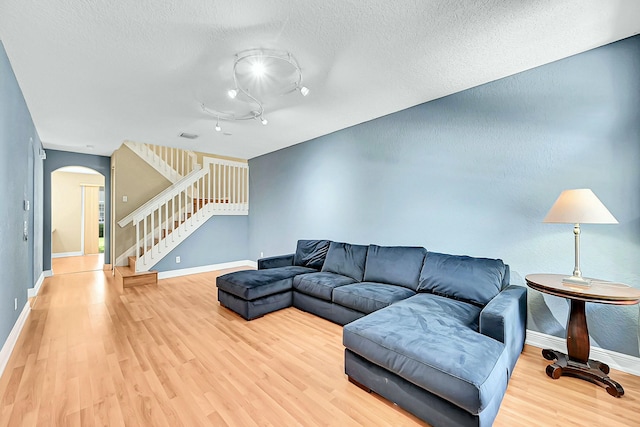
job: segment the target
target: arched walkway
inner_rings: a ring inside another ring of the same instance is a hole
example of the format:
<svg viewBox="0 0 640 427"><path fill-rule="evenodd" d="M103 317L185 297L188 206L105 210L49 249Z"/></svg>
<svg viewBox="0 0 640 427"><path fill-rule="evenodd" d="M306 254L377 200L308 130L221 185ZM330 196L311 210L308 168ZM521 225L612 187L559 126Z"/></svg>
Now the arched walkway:
<svg viewBox="0 0 640 427"><path fill-rule="evenodd" d="M104 247L105 177L95 170L81 166L65 166L52 172L51 180L52 202L51 207L52 237L52 271L54 275L96 270L102 270L104 265Z"/></svg>
<svg viewBox="0 0 640 427"><path fill-rule="evenodd" d="M103 231L104 239L104 264L111 264L110 247L111 213L111 161L110 157L67 152L52 150L47 150L47 157L44 163L44 181L43 228L43 270L51 272L52 268L53 240L54 230L52 224L52 173L61 168L69 166L82 166L91 169L95 171L104 177L104 227Z"/></svg>

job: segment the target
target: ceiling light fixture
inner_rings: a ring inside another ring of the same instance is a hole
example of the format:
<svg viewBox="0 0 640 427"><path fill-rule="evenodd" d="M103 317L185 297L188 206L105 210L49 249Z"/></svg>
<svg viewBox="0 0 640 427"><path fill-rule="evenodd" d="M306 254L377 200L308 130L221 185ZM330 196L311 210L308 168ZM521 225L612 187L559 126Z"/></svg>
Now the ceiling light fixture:
<svg viewBox="0 0 640 427"><path fill-rule="evenodd" d="M265 72L265 66L263 62L261 61L257 61L252 64L252 71L254 75L256 78L260 78L264 76Z"/></svg>
<svg viewBox="0 0 640 427"><path fill-rule="evenodd" d="M221 130L221 128L219 124L219 117L216 122L215 130L218 132L222 131Z"/></svg>
<svg viewBox="0 0 640 427"><path fill-rule="evenodd" d="M231 109L226 111L208 108L202 103L201 107L204 112L216 117L216 131L220 131L219 121L258 120L265 126L268 122L264 117L264 102L271 100L275 103L278 97L294 92L299 91L302 96L306 97L310 91L308 87L302 85L302 74L301 69L293 55L289 52L270 49L249 49L236 54L232 70L233 88L227 91L228 97L236 101Z"/></svg>

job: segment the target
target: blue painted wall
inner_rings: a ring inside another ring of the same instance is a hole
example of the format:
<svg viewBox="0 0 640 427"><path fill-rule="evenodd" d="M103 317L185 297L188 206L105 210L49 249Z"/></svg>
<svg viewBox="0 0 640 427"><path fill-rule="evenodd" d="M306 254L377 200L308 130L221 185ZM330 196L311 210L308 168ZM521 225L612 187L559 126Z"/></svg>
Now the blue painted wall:
<svg viewBox="0 0 640 427"><path fill-rule="evenodd" d="M625 282L640 288L640 36L619 42L337 132L250 161L250 209L249 226L250 258L293 252L297 238L324 238L359 243L422 245L432 251L503 258L512 267L512 283L524 285L524 275L532 273L571 273L574 265L572 225L541 223L542 219L563 189L590 187L616 217L620 225L583 225L581 268L585 276ZM638 306L623 307L588 304L588 319L594 345L635 356L639 356ZM563 337L568 307L566 300L530 291L529 329Z"/></svg>
<svg viewBox="0 0 640 427"><path fill-rule="evenodd" d="M248 229L248 216L214 216L181 243L168 255L152 267L160 272L204 266L248 259L248 244L249 240ZM176 256L181 256L181 263L175 263Z"/></svg>
<svg viewBox="0 0 640 427"><path fill-rule="evenodd" d="M110 244L111 204L111 157L91 155L53 150L47 150L47 157L44 163L44 199L43 201L44 217L43 262L44 270L51 270L51 231L52 227L51 220L51 173L62 167L69 166L83 166L94 170L105 176L105 217L104 242L105 246L104 259L105 264L111 263L110 258Z"/></svg>
<svg viewBox="0 0 640 427"><path fill-rule="evenodd" d="M27 302L27 290L35 285L43 271L42 264L41 245L43 232L42 225L42 162L38 156L41 144L23 96L12 69L3 46L0 41L0 271L2 275L0 282L0 348L4 344L20 313ZM28 240L23 239L24 220L27 222ZM23 200L28 200L30 205L28 212L23 209ZM14 304L17 297L17 310L14 309Z"/></svg>

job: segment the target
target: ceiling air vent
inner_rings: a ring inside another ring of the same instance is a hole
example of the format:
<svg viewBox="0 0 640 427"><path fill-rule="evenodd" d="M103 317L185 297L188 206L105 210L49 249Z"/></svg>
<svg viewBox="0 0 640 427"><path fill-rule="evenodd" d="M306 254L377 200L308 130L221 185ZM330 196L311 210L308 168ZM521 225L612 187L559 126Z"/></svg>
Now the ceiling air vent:
<svg viewBox="0 0 640 427"><path fill-rule="evenodd" d="M192 140L198 138L198 135L184 132L182 132L179 136L183 138L190 139Z"/></svg>

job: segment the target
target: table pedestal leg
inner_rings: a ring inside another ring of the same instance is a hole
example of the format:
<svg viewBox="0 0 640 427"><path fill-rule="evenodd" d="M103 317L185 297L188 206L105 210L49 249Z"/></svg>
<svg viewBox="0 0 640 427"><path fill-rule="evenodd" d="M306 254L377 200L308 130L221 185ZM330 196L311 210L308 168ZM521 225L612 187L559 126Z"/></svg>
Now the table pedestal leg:
<svg viewBox="0 0 640 427"><path fill-rule="evenodd" d="M570 376L575 377L605 386L608 393L615 397L621 397L624 393L622 386L608 377L609 366L604 363L595 360L589 359L590 346L585 311L585 301L571 300L571 307L567 325L567 344L568 354L548 349L543 349L542 354L545 359L555 361L546 367L546 372L549 377L557 379L561 376Z"/></svg>

